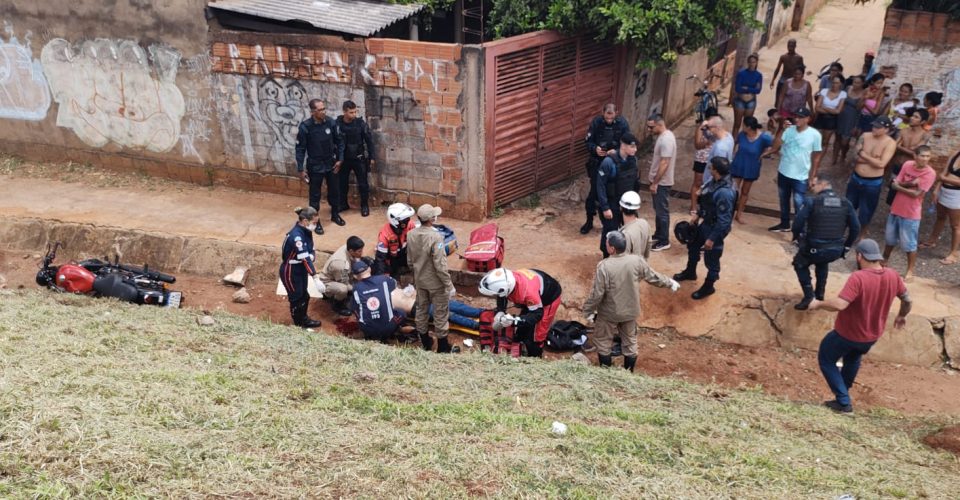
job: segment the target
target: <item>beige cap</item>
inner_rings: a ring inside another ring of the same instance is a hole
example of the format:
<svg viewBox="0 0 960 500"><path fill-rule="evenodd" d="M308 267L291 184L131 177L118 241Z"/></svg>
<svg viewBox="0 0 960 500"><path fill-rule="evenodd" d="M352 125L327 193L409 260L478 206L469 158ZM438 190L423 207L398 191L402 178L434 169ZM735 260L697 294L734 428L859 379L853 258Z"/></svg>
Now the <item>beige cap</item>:
<svg viewBox="0 0 960 500"><path fill-rule="evenodd" d="M423 204L418 208L417 213L418 218L422 221L425 221L441 215L442 211L441 207L435 207L429 204Z"/></svg>

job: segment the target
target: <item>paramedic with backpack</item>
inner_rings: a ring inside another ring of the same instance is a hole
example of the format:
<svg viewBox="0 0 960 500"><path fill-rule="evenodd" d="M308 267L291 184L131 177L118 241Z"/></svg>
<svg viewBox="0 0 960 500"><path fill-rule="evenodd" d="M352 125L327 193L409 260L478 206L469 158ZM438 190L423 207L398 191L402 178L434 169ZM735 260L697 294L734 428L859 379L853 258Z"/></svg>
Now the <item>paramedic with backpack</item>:
<svg viewBox="0 0 960 500"><path fill-rule="evenodd" d="M592 289L583 306L583 315L595 324L593 341L596 346L601 366L611 366L613 341L615 335L619 335L622 343L622 352L624 357L623 368L633 371L637 358L637 332L636 321L641 311L640 307L639 282L643 280L657 287L668 288L675 292L680 288L679 283L672 279L651 269L644 259L638 255L626 253L626 238L622 231L613 231L608 233L606 242L610 256L598 263Z"/></svg>
<svg viewBox="0 0 960 500"><path fill-rule="evenodd" d="M415 221L413 208L403 203L394 203L388 207L387 213L388 221L381 229L378 235L378 242L376 248L374 274L388 274L395 278L398 276L400 269L407 266L407 237L410 231L419 226L419 223Z"/></svg>
<svg viewBox="0 0 960 500"><path fill-rule="evenodd" d="M725 157L715 157L710 160L712 178L702 189L698 198L698 214L691 220L691 224L699 223L696 236L687 243L688 257L686 268L672 277L675 281L697 280L696 268L701 258L701 251L708 271L704 284L691 295L694 300L703 299L715 292L714 283L719 279L720 267L720 259L723 253L724 238L729 234L737 195L729 175L730 162Z"/></svg>
<svg viewBox="0 0 960 500"><path fill-rule="evenodd" d="M480 294L497 298L497 311L503 314L497 314L493 327L496 331L513 323L516 328L514 338L525 345L527 357L542 357L543 347L561 301L562 288L557 280L542 271L534 269L522 269L514 271L503 268L497 268L487 273L481 280L478 286ZM509 302L520 309L519 315L515 316L506 313Z"/></svg>

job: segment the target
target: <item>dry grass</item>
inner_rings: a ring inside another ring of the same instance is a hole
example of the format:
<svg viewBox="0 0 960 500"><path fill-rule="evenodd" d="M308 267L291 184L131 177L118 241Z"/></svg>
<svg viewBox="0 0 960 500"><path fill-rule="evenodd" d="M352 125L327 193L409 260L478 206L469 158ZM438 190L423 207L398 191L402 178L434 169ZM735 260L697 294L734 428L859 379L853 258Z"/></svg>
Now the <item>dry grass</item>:
<svg viewBox="0 0 960 500"><path fill-rule="evenodd" d="M752 391L734 392L561 362L515 361L476 354L443 356L352 341L228 315L218 315L215 327L197 327L193 311L170 311L35 291L0 294L0 497L219 497L461 497L483 495L510 497L811 497L832 498L847 492L861 497L952 497L960 487L960 467L953 456L925 448L918 438L949 419L911 420L884 410L845 418L814 406L784 402ZM567 436L553 436L548 429L555 419L571 426Z"/></svg>

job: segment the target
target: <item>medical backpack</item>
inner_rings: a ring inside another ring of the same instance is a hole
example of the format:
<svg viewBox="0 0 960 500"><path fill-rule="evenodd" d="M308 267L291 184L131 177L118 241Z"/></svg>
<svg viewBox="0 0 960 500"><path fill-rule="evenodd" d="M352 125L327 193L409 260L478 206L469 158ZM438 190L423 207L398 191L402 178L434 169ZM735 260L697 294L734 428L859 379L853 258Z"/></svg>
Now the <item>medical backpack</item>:
<svg viewBox="0 0 960 500"><path fill-rule="evenodd" d="M479 320L479 328L481 351L490 352L497 354L508 354L512 357L517 358L521 356L522 343L514 340L515 327L511 326L503 328L499 331L495 331L492 326L497 311L493 310L484 310L480 313Z"/></svg>
<svg viewBox="0 0 960 500"><path fill-rule="evenodd" d="M505 247L503 238L498 235L498 225L494 223L489 223L472 230L470 237L470 244L465 250L463 256L467 262L467 270L475 272L486 272L501 266L504 259Z"/></svg>

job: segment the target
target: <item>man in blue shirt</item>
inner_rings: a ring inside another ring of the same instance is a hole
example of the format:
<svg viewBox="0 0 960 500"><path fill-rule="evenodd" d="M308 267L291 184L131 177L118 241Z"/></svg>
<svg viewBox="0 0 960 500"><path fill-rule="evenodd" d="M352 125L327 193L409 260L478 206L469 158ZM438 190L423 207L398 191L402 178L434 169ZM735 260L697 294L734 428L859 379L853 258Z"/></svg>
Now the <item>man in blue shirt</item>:
<svg viewBox="0 0 960 500"><path fill-rule="evenodd" d="M795 213L799 211L804 202L808 188L812 186L813 180L817 175L822 154L821 135L817 130L809 126L811 111L803 106L794 115L795 125L788 127L774 139L769 155L782 150L781 159L778 169L778 190L780 206L780 223L767 229L772 232L790 232L790 204L792 199Z"/></svg>
<svg viewBox="0 0 960 500"><path fill-rule="evenodd" d="M344 145L340 137L335 121L325 115L325 101L313 98L309 103L311 117L301 122L298 128L296 151L297 170L302 180L309 184L309 206L319 211L322 184L326 180L328 202L331 212L331 221L341 226L346 224L339 214L338 179L336 175L340 168L344 152ZM321 225L317 224L314 232L321 235L324 231Z"/></svg>
<svg viewBox="0 0 960 500"><path fill-rule="evenodd" d="M362 260L358 260L352 264L351 271L357 281L353 288L351 308L356 316L365 339L385 342L395 335L400 329L406 316L403 312L394 308L391 293L397 286L396 281L387 275L372 275L369 264Z"/></svg>

